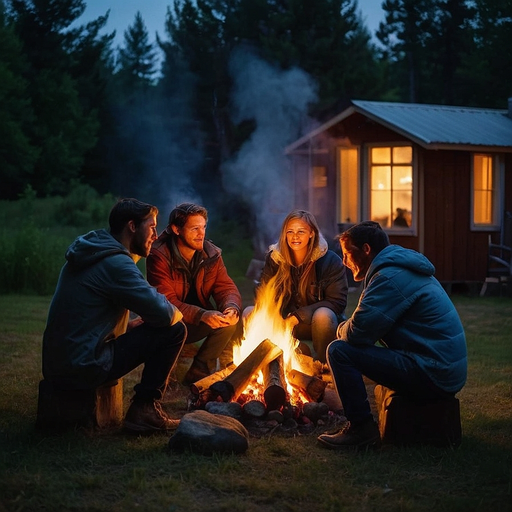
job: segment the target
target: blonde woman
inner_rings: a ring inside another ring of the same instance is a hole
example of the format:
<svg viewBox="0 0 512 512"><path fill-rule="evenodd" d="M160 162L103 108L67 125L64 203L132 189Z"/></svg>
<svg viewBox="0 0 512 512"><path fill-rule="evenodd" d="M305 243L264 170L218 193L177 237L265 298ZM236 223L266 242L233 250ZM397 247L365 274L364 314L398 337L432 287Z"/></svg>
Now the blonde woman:
<svg viewBox="0 0 512 512"><path fill-rule="evenodd" d="M284 318L288 318L296 338L300 340L311 340L317 360L326 363L326 350L329 343L335 339L337 326L344 318L348 288L345 267L340 257L334 252L328 249L327 243L321 234L315 217L309 212L302 210L294 210L288 214L283 223L278 242L269 247L261 277L262 287L272 279L278 295L282 298L281 314Z"/></svg>

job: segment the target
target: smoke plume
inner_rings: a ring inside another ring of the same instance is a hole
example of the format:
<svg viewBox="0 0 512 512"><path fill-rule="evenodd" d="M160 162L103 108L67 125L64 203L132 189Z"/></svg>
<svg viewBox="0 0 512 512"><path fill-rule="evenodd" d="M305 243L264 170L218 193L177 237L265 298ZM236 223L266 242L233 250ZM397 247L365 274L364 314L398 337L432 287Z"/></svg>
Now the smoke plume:
<svg viewBox="0 0 512 512"><path fill-rule="evenodd" d="M265 251L268 244L276 239L283 219L291 209L295 208L293 193L293 178L284 150L287 145L301 136L307 116L308 105L316 99L315 85L310 77L302 70L295 68L283 70L273 66L247 51L239 49L233 55L230 62L230 72L234 82L233 99L233 122L239 123L245 120L253 120L256 128L238 153L223 166L223 178L226 189L241 196L251 207L256 223L254 227L256 236L255 247L257 252Z"/></svg>

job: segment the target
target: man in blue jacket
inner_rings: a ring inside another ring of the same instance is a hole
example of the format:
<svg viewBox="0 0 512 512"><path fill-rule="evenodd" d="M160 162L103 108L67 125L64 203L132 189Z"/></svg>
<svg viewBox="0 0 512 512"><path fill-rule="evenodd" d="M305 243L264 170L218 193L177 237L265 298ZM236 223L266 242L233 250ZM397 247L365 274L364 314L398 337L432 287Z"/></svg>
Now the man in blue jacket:
<svg viewBox="0 0 512 512"><path fill-rule="evenodd" d="M160 405L170 372L180 354L186 334L180 311L146 281L136 264L137 259L148 256L153 242L157 237L156 225L157 207L133 199L122 199L112 208L109 218L110 230L100 229L78 237L67 250L65 263L61 271L49 312L43 339L43 374L45 379L64 389L93 389L104 383L120 378L144 363L141 379L134 389L136 393L124 419L125 428L137 433L147 433L177 428L179 421L169 418ZM138 316L128 322L130 312Z"/></svg>
<svg viewBox="0 0 512 512"><path fill-rule="evenodd" d="M464 330L457 312L450 299L434 276L434 267L428 259L418 252L395 245L390 245L388 236L377 222L366 221L352 227L339 236L344 264L352 271L355 281L363 281L363 287L358 306L347 321L338 326L337 339L328 346L328 361L348 424L339 433L319 435L318 440L322 446L333 449L359 448L377 444L380 439L378 426L373 419L363 379L363 375L377 383L418 400L428 401L453 396L465 385L467 374L467 352Z"/></svg>

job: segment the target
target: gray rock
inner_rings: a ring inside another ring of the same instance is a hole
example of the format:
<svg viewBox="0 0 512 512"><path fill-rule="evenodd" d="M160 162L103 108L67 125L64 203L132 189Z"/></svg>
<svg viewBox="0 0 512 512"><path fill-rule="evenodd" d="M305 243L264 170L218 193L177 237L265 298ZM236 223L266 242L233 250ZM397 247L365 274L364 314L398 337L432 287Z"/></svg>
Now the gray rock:
<svg viewBox="0 0 512 512"><path fill-rule="evenodd" d="M206 411L198 410L187 414L182 418L178 427L174 434L169 441L169 449L180 452L187 450L206 455L211 455L214 453L233 453L237 454L244 453L248 448L248 443L249 435L247 429L237 420L228 416L212 414Z"/></svg>
<svg viewBox="0 0 512 512"><path fill-rule="evenodd" d="M242 407L239 403L235 402L221 402L211 401L206 403L205 408L206 411L212 414L215 414L227 416L237 419L240 419L242 416Z"/></svg>
<svg viewBox="0 0 512 512"><path fill-rule="evenodd" d="M303 414L313 422L316 422L324 416L328 415L329 409L327 404L323 402L317 403L319 402L309 402L304 405L303 410Z"/></svg>

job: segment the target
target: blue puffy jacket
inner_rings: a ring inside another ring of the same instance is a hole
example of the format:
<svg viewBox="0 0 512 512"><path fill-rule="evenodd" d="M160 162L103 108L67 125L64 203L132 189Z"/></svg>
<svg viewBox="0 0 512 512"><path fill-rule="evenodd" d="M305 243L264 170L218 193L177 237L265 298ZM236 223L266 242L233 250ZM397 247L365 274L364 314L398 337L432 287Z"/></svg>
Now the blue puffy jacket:
<svg viewBox="0 0 512 512"><path fill-rule="evenodd" d="M467 376L467 351L464 330L456 309L441 285L434 276L434 267L428 259L418 252L395 245L389 245L374 258L365 276L363 289L358 305L350 319L338 327L338 338L352 344L374 344L379 341L390 349L405 353L415 360L434 384L449 393L456 393L464 386Z"/></svg>

